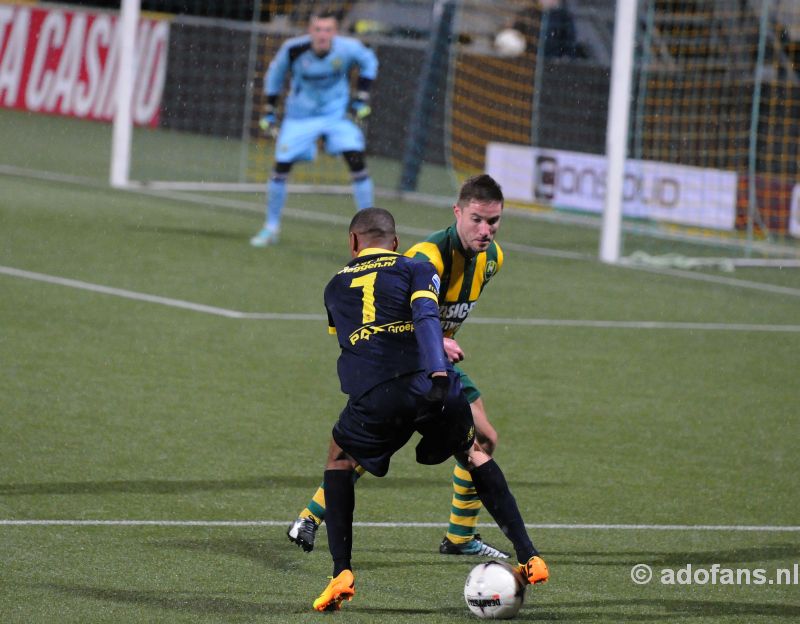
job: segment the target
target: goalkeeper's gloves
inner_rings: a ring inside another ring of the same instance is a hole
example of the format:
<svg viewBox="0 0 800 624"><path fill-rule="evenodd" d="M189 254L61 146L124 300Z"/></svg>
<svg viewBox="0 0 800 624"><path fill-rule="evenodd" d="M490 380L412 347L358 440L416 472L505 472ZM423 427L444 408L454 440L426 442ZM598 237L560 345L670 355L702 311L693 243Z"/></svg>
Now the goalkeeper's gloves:
<svg viewBox="0 0 800 624"><path fill-rule="evenodd" d="M418 407L417 416L415 420L417 424L428 422L440 418L444 409L444 404L450 388L450 380L446 373L444 375L431 376L431 387L429 391L418 400Z"/></svg>
<svg viewBox="0 0 800 624"><path fill-rule="evenodd" d="M353 99L351 103L351 108L354 118L358 121L363 121L371 114L372 110L369 104L370 96L368 91L358 91Z"/></svg>
<svg viewBox="0 0 800 624"><path fill-rule="evenodd" d="M262 131L273 138L276 138L278 134L279 128L274 106L270 105L267 105L265 114L259 121L259 126Z"/></svg>

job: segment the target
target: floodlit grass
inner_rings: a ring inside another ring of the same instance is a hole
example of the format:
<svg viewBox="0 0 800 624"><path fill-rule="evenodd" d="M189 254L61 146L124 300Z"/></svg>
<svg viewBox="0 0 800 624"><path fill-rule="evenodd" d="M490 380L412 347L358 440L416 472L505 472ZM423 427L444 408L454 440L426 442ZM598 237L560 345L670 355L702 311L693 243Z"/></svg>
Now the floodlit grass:
<svg viewBox="0 0 800 624"><path fill-rule="evenodd" d="M664 585L658 581L662 570L727 568L774 571L800 563L800 532L568 528L575 524L796 526L800 524L797 373L800 333L795 330L597 327L591 321L798 325L800 297L720 282L744 277L707 271L708 282L532 253L531 246L594 255L597 231L507 215L498 238L506 246L506 262L459 337L468 357L463 366L478 383L501 439L497 454L527 522L560 526L530 531L552 569L552 582L529 590L521 621L620 622L790 622L800 618L799 585ZM285 526L307 501L321 478L329 431L343 403L335 373L336 345L321 320L240 320L0 273L0 520L275 521L267 526L0 526L0 622L317 622L310 605L331 573L324 529L314 554L304 555L284 538ZM260 197L217 195L219 205L200 205L196 196L163 197L5 175L0 176L0 266L235 311L322 315L322 288L347 258L345 225L353 210L347 197L292 196L280 246L254 251L246 242L260 225ZM449 513L449 466L421 467L409 447L397 454L387 479L364 478L357 487L356 521L441 523L441 528L356 527L354 557L358 594L335 618L360 623L472 622L460 593L474 559L442 557L435 551ZM55 138L80 128L87 141L70 159L27 144L0 146L0 162L105 180L106 144L99 125L35 118ZM435 229L450 223L447 210L386 201L402 228ZM747 273L748 280L798 289L796 273ZM652 566L657 579L641 587L630 580L630 569L639 562ZM489 321L502 318L586 321L576 325L524 325ZM480 529L490 543L507 544L484 512ZM2 113L5 125L25 116ZM404 248L417 237L400 233Z"/></svg>

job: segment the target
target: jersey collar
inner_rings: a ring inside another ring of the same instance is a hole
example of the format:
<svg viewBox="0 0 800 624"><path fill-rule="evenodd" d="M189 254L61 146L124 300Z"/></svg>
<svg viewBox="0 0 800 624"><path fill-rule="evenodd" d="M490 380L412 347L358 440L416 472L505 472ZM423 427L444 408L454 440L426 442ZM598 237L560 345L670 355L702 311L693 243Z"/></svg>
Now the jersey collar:
<svg viewBox="0 0 800 624"><path fill-rule="evenodd" d="M384 249L380 248L366 248L361 250L357 256L358 257L381 254L382 255L400 255L399 253Z"/></svg>

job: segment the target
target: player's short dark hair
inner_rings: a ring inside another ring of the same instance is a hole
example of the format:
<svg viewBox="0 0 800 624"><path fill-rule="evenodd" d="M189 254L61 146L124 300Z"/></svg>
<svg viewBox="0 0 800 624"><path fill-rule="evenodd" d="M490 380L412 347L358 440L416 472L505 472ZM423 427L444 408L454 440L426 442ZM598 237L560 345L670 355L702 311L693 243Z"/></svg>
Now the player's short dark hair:
<svg viewBox="0 0 800 624"><path fill-rule="evenodd" d="M328 6L322 6L312 11L309 17L309 20L316 18L319 19L326 19L333 18L340 22L341 16L341 11L337 10L332 7Z"/></svg>
<svg viewBox="0 0 800 624"><path fill-rule="evenodd" d="M467 206L471 201L484 202L499 202L503 205L504 197L500 186L489 174L481 174L468 178L461 187L457 202L459 206Z"/></svg>
<svg viewBox="0 0 800 624"><path fill-rule="evenodd" d="M394 218L389 211L381 208L371 207L356 212L350 223L349 231L364 237L368 240L386 242L391 241L396 235L396 226Z"/></svg>

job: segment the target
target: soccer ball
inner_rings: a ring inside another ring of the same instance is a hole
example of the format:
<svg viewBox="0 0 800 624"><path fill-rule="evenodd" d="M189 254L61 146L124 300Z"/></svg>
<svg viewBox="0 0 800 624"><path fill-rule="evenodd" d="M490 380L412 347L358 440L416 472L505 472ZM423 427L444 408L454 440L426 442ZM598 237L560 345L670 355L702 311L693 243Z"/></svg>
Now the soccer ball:
<svg viewBox="0 0 800 624"><path fill-rule="evenodd" d="M511 619L517 614L523 604L525 593L525 586L520 577L510 565L499 561L492 561L474 566L467 578L464 589L464 597L471 612L481 619Z"/></svg>
<svg viewBox="0 0 800 624"><path fill-rule="evenodd" d="M525 51L526 47L526 41L524 35L516 29L510 28L505 28L496 35L494 41L494 46L499 55L506 57L514 57L522 55Z"/></svg>

